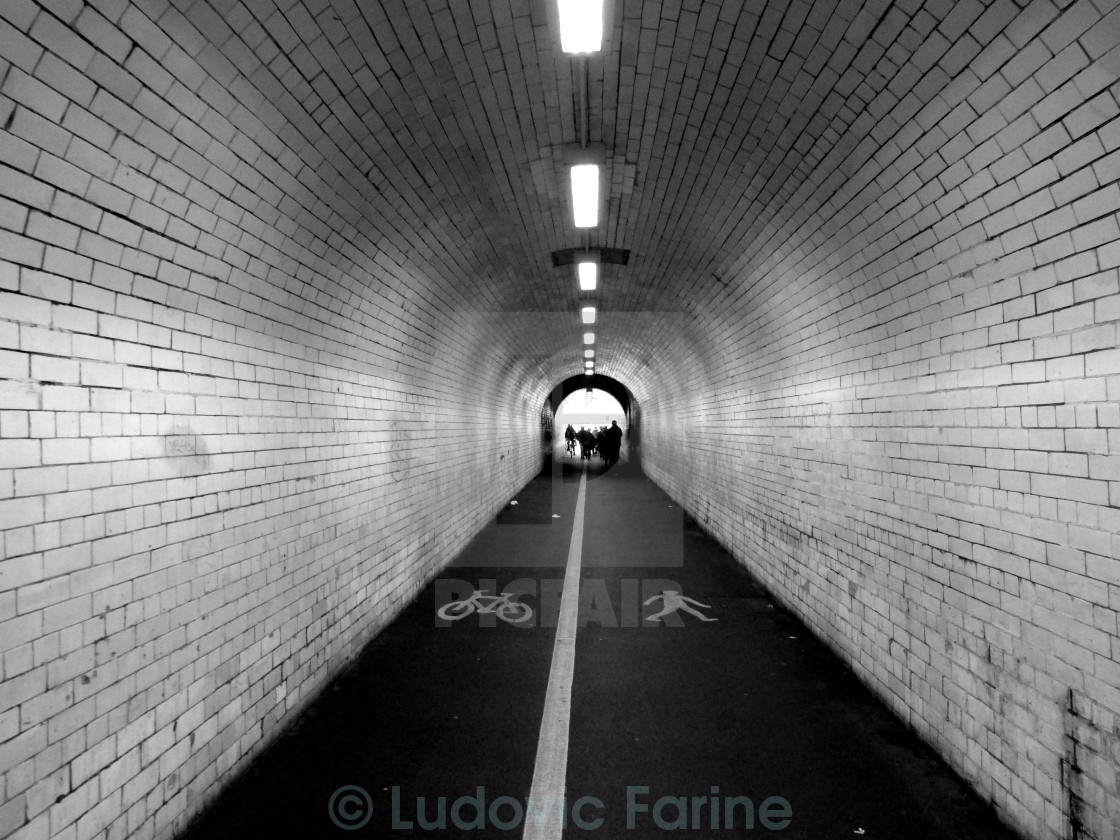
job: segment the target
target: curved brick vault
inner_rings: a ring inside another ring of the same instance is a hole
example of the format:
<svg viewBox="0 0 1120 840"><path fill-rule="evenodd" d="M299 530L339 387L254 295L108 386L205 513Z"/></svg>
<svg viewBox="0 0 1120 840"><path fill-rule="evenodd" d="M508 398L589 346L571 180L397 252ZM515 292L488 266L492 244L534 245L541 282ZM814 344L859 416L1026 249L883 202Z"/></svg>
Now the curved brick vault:
<svg viewBox="0 0 1120 840"><path fill-rule="evenodd" d="M623 383L642 407L643 467L806 622L1017 829L1031 838L1117 837L1120 698L1120 285L1120 11L1113 0L857 0L609 2L604 52L587 60L587 138L604 152L602 224L587 234L571 226L565 151L580 141L580 63L560 53L554 7L547 1L8 0L0 6L0 637L4 638L0 712L0 835L169 836L200 810L539 468L541 407L556 384L580 371L579 297L571 267L553 267L550 252L585 247L629 249L629 263L603 266L596 370Z"/></svg>

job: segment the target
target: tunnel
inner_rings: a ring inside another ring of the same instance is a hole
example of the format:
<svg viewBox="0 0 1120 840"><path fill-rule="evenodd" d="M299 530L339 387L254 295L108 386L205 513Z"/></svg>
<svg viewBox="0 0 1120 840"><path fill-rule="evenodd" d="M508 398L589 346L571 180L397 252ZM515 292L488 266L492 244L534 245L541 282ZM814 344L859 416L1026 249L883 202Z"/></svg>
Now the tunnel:
<svg viewBox="0 0 1120 840"><path fill-rule="evenodd" d="M544 424L549 430L548 440L551 445L554 438L559 440L563 432L555 428L553 421L560 406L569 396L580 391L600 391L617 400L625 418L623 434L626 444L628 459L638 463L640 459L640 435L641 421L640 407L631 391L623 383L612 377L595 373L585 373L568 377L559 383L550 393L544 410L545 418ZM550 446L545 458L551 458L552 450Z"/></svg>
<svg viewBox="0 0 1120 840"><path fill-rule="evenodd" d="M556 0L6 0L0 20L0 837L181 837L292 733L351 667L422 603L460 555L487 533L514 535L534 481L551 481L558 525L531 525L551 540L573 521L580 464L549 480L556 398L591 385L611 391L628 411L630 457L585 492L604 494L623 485L660 512L642 539L675 522L687 546L710 540L752 587L710 604L719 624L685 616L688 632L720 633L752 609L792 622L782 639L813 640L1015 836L1037 840L1117 838L1120 810L1120 12L1114 0L608 0L582 34L603 28L597 44L566 52ZM577 168L590 166L590 216L571 188ZM625 681L643 659L604 669Z"/></svg>

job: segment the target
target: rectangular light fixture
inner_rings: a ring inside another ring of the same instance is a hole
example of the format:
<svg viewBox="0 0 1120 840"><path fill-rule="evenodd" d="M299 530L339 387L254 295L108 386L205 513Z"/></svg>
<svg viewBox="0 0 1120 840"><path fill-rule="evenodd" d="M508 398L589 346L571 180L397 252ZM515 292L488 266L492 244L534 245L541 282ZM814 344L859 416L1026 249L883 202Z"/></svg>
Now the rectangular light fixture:
<svg viewBox="0 0 1120 840"><path fill-rule="evenodd" d="M585 359L594 359L594 350L587 347L583 352Z"/></svg>
<svg viewBox="0 0 1120 840"><path fill-rule="evenodd" d="M596 317L596 310L594 306L588 306L581 309L581 316L583 324L594 324Z"/></svg>
<svg viewBox="0 0 1120 840"><path fill-rule="evenodd" d="M597 164L579 164L571 167L571 184L575 226L583 228L596 226L598 221L598 190L599 168Z"/></svg>
<svg viewBox="0 0 1120 840"><path fill-rule="evenodd" d="M577 263L580 291L595 291L597 284L597 263L590 261Z"/></svg>
<svg viewBox="0 0 1120 840"><path fill-rule="evenodd" d="M594 344L595 340L595 334L592 332L587 332L583 334L583 343L589 345Z"/></svg>
<svg viewBox="0 0 1120 840"><path fill-rule="evenodd" d="M566 53L585 53L596 52L601 49L603 22L603 0L558 0L562 50Z"/></svg>

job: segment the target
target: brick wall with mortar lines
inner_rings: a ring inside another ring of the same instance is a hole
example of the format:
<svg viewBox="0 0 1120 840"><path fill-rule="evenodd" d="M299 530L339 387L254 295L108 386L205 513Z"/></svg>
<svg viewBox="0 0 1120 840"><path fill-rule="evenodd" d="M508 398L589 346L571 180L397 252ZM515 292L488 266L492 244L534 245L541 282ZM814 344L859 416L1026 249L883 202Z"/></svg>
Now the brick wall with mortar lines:
<svg viewBox="0 0 1120 840"><path fill-rule="evenodd" d="M789 174L748 231L726 287L689 303L685 336L665 344L642 388L644 469L751 569L1026 837L1120 837L1120 346L1120 14L1113 3L1005 4L960 4L920 36L929 45L900 67L888 64L893 40L915 38L911 31L875 32L880 47L862 62L869 88L879 60L882 88L865 93L866 113L836 135L820 129L804 170Z"/></svg>
<svg viewBox="0 0 1120 840"><path fill-rule="evenodd" d="M526 387L527 370L503 365L500 329L459 312L439 248L404 238L393 207L363 205L354 173L335 171L213 51L179 24L167 33L138 7L119 2L36 4L17 0L0 11L0 416L0 837L169 836L213 796L539 467L541 386ZM499 450L476 430L483 424L507 442Z"/></svg>

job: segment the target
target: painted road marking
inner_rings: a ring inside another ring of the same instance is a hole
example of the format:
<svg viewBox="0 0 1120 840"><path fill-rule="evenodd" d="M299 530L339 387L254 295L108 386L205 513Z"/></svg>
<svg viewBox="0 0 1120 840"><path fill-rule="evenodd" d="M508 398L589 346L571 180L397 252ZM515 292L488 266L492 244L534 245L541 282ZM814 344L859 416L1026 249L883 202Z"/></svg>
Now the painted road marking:
<svg viewBox="0 0 1120 840"><path fill-rule="evenodd" d="M440 618L453 621L458 620L476 612L480 614L495 614L504 621L511 623L520 623L532 618L533 612L529 605L512 600L513 592L502 592L500 596L486 595L484 590L474 590L469 598L458 601L451 601L438 609L437 614Z"/></svg>
<svg viewBox="0 0 1120 840"><path fill-rule="evenodd" d="M566 815L564 797L568 748L572 685L574 670L587 474L584 468L579 485L572 534L562 592L560 610L529 801L538 804L532 815L527 816L524 825L523 840L560 840Z"/></svg>
<svg viewBox="0 0 1120 840"><path fill-rule="evenodd" d="M651 597L643 603L647 606L657 600L663 600L663 610L645 619L647 621L659 621L661 617L680 610L687 612L706 622L715 621L719 619L706 617L696 610L688 606L686 602L705 608L711 608L711 606L702 603L681 594L676 590L664 590L661 594Z"/></svg>

